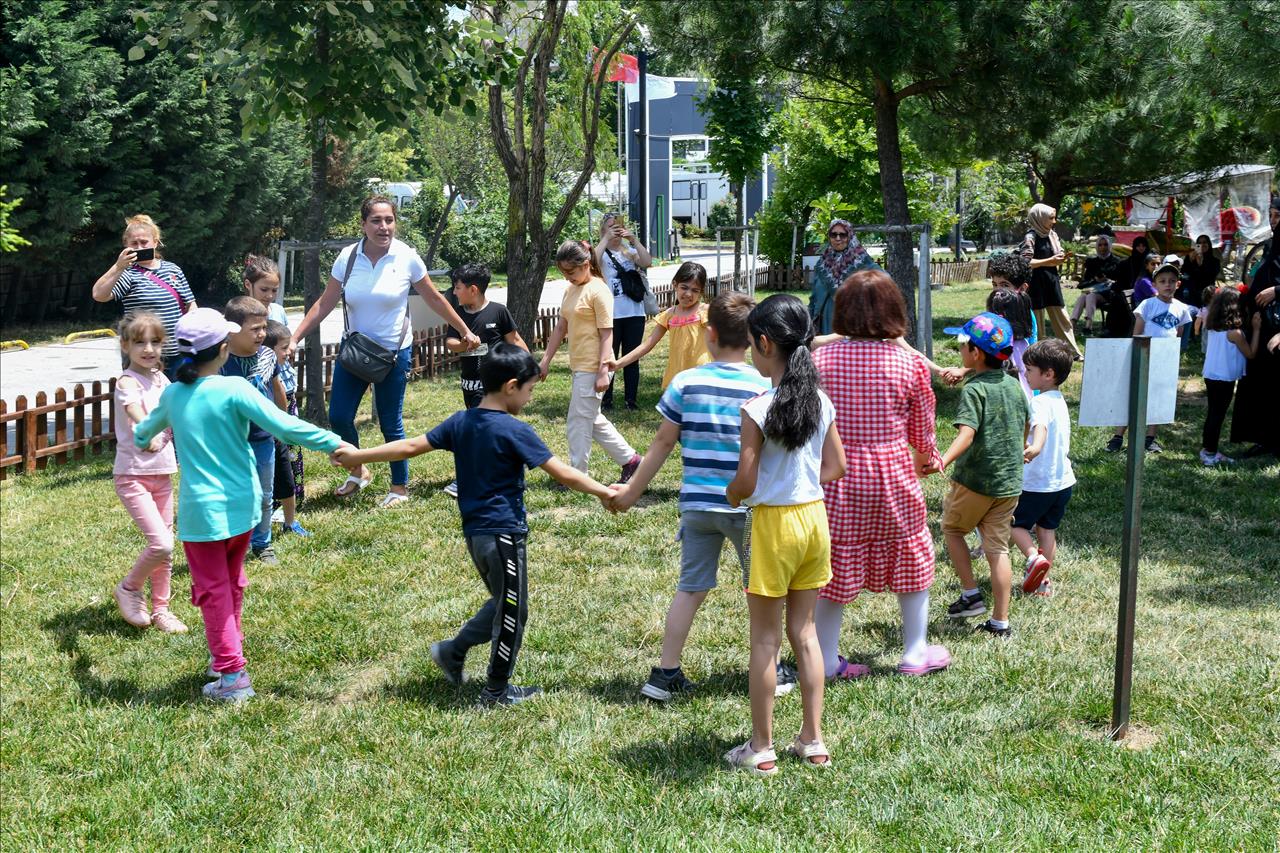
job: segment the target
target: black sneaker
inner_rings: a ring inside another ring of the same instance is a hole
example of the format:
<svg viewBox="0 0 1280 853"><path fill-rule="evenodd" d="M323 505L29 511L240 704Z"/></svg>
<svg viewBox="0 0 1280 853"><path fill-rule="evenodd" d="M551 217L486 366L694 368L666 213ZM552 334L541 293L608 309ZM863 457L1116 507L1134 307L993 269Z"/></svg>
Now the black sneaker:
<svg viewBox="0 0 1280 853"><path fill-rule="evenodd" d="M1119 435L1113 435L1105 447L1105 452L1112 453L1118 453L1122 451L1123 447L1123 436Z"/></svg>
<svg viewBox="0 0 1280 853"><path fill-rule="evenodd" d="M450 646L449 641L440 641L430 645L430 654L433 661L442 671L447 681L453 685L462 685L465 681L463 663L455 661L449 650Z"/></svg>
<svg viewBox="0 0 1280 853"><path fill-rule="evenodd" d="M479 708L492 708L498 706L508 706L515 705L534 698L543 693L540 687L508 685L503 692L496 693L492 692L487 688L482 691L477 702Z"/></svg>
<svg viewBox="0 0 1280 853"><path fill-rule="evenodd" d="M251 559L257 560L266 565L278 565L278 559L272 547L268 545L260 548L251 548Z"/></svg>
<svg viewBox="0 0 1280 853"><path fill-rule="evenodd" d="M1011 637L1012 631L1011 627L999 628L993 625L991 620L987 620L974 627L974 633L981 632L990 634L997 637L1006 638Z"/></svg>
<svg viewBox="0 0 1280 853"><path fill-rule="evenodd" d="M797 683L797 674L795 670L786 664L779 662L776 666L776 674L775 697L781 697L786 695L793 691Z"/></svg>
<svg viewBox="0 0 1280 853"><path fill-rule="evenodd" d="M680 668L676 669L674 673L667 675L660 667L652 667L649 679L640 689L641 694L648 699L664 703L670 700L677 694L690 693L696 688L696 684L688 679Z"/></svg>
<svg viewBox="0 0 1280 853"><path fill-rule="evenodd" d="M947 608L948 617L954 619L965 618L983 614L987 610L983 596L980 592L970 598L963 594Z"/></svg>
<svg viewBox="0 0 1280 853"><path fill-rule="evenodd" d="M1145 441L1145 451L1148 453L1158 454L1163 452L1163 448L1153 436L1148 436Z"/></svg>

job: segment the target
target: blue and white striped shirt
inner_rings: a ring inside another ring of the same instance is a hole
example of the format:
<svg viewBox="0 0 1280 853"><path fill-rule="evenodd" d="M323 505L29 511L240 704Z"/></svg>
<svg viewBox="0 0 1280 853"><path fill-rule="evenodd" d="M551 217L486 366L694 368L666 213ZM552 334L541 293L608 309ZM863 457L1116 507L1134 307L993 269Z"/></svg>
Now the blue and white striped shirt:
<svg viewBox="0 0 1280 853"><path fill-rule="evenodd" d="M741 407L749 400L768 390L772 383L749 364L712 362L677 374L663 395L657 407L660 414L680 428L681 454L684 468L679 503L680 510L739 512L728 505L726 487L736 474L740 452Z"/></svg>

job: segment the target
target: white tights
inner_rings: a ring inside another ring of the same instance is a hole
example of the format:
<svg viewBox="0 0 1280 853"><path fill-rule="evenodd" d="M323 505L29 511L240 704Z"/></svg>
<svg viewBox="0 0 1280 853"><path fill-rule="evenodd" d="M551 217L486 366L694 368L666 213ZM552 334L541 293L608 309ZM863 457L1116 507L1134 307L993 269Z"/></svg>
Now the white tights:
<svg viewBox="0 0 1280 853"><path fill-rule="evenodd" d="M925 591L897 595L903 624L904 652L902 662L909 665L919 665L925 662L927 651L927 635L929 592ZM815 607L815 622L823 660L825 677L830 678L834 676L839 666L839 641L844 605L819 597Z"/></svg>

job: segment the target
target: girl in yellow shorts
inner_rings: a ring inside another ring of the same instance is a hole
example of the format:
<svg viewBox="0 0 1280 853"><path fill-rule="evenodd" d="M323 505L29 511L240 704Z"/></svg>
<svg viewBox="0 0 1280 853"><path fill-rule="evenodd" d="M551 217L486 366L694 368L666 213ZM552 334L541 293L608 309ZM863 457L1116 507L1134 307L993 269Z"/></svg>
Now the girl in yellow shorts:
<svg viewBox="0 0 1280 853"><path fill-rule="evenodd" d="M772 734L776 658L780 648L780 628L785 605L787 636L796 655L803 714L802 729L786 751L812 766L830 766L830 755L820 736L825 669L813 619L818 591L831 580L829 533L821 485L845 474L845 456L834 421L834 405L819 388L819 378L808 349L814 335L808 311L796 297L780 294L765 299L748 317L755 366L774 386L742 406L741 451L737 472L726 493L731 506L750 506L747 530L745 582L750 616L751 645L749 675L753 736L725 756L730 765L763 776L778 772Z"/></svg>

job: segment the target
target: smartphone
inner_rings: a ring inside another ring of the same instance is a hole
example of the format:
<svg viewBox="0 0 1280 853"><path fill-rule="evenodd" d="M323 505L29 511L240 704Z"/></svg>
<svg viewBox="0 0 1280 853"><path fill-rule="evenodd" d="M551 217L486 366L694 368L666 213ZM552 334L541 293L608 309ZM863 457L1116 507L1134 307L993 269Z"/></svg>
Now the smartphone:
<svg viewBox="0 0 1280 853"><path fill-rule="evenodd" d="M139 249L135 250L136 254L135 261L149 261L154 259L154 248L147 248L143 249Z"/></svg>

